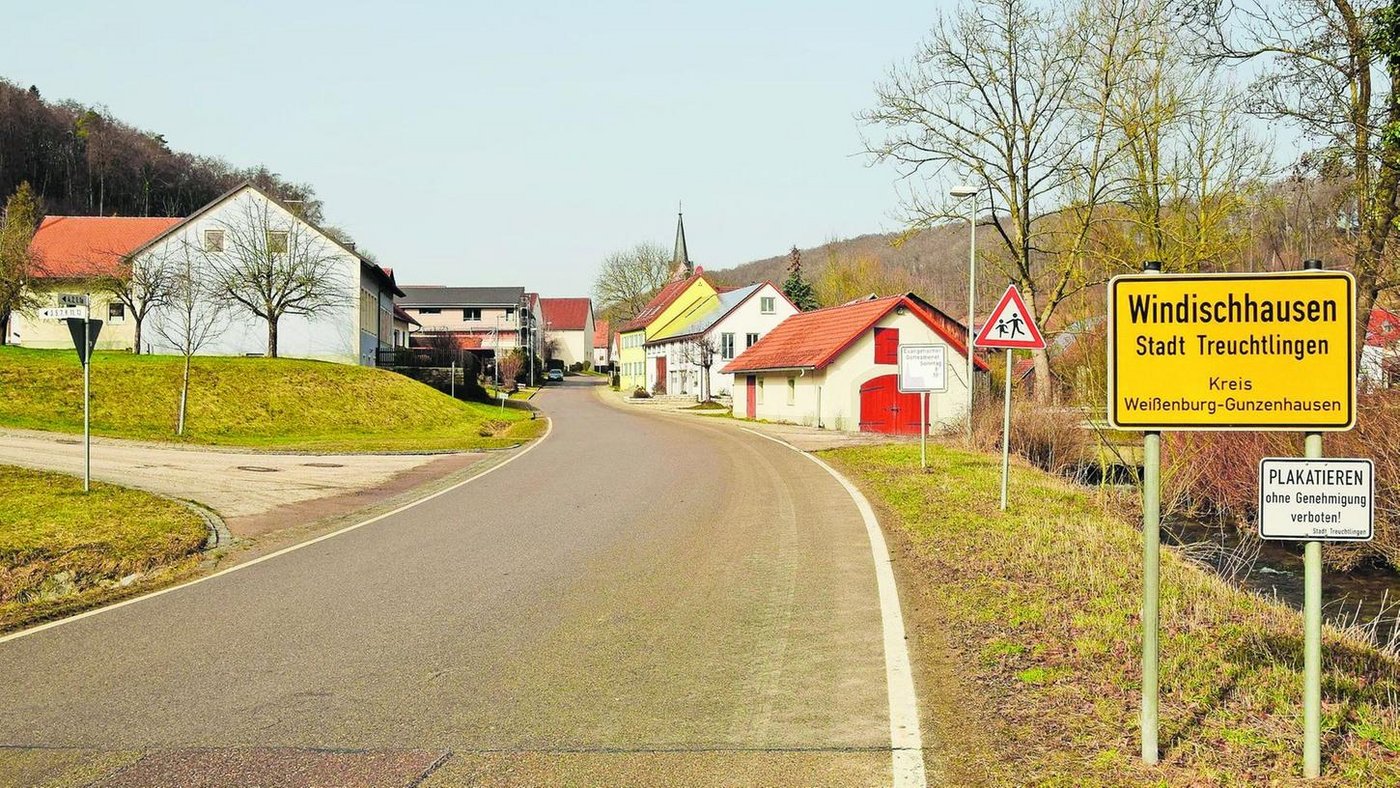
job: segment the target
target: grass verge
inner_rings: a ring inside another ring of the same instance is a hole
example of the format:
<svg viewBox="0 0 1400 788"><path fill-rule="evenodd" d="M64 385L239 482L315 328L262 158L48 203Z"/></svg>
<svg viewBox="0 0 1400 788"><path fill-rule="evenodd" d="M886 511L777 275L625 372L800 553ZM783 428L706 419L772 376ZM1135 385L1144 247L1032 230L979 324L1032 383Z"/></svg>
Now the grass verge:
<svg viewBox="0 0 1400 788"><path fill-rule="evenodd" d="M124 591L155 577L169 577L194 568L208 533L203 519L182 504L138 490L94 482L90 493L84 495L80 478L0 465L0 630L92 603L96 599Z"/></svg>
<svg viewBox="0 0 1400 788"><path fill-rule="evenodd" d="M1138 529L1114 514L1110 500L1024 465L1013 468L1010 511L998 511L999 466L992 457L930 445L930 473L921 473L917 446L881 445L824 452L867 491L907 554L896 561L914 622L917 661L941 663L944 669L922 688L937 763L956 784L1275 784L1301 781L1302 616L1281 605L1240 591L1164 550L1162 567L1161 700L1162 767L1150 771L1137 762L1140 667L1141 544ZM1328 628L1324 642L1324 784L1400 785L1400 665L1374 649ZM928 696L928 683L946 683L960 700L952 704Z"/></svg>
<svg viewBox="0 0 1400 788"><path fill-rule="evenodd" d="M293 359L206 357L194 359L185 437L175 436L182 363L181 357L96 353L92 369L92 425L94 434L125 438L300 451L335 452L435 451L500 448L537 437L545 426L526 412L455 400L411 379L384 370ZM82 430L82 376L75 352L0 347L0 426L73 433Z"/></svg>

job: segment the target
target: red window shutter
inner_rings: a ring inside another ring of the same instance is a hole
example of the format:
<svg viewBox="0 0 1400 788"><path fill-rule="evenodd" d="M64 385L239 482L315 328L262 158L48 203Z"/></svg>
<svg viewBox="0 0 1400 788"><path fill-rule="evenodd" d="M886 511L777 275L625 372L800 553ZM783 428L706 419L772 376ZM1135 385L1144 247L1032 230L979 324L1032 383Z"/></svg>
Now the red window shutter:
<svg viewBox="0 0 1400 788"><path fill-rule="evenodd" d="M899 336L897 328L884 328L876 327L874 331L874 363L881 364L898 364L898 352Z"/></svg>

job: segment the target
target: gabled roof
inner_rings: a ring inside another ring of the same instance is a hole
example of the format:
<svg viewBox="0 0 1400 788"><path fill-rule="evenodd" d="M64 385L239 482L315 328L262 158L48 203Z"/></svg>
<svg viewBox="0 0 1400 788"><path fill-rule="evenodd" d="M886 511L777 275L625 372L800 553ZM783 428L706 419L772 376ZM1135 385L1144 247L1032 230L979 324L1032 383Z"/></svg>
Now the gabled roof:
<svg viewBox="0 0 1400 788"><path fill-rule="evenodd" d="M421 327L421 323L402 309L396 302L393 306L393 317L397 320Z"/></svg>
<svg viewBox="0 0 1400 788"><path fill-rule="evenodd" d="M405 285L400 288L404 294L400 301L402 305L409 308L426 307L461 307L484 306L518 307L521 303L524 296L523 287L450 287L435 285Z"/></svg>
<svg viewBox="0 0 1400 788"><path fill-rule="evenodd" d="M32 275L38 278L60 279L119 276L123 273L123 263L135 251L184 220L178 217L117 217L49 216L44 218L33 237L29 248L34 264Z"/></svg>
<svg viewBox="0 0 1400 788"><path fill-rule="evenodd" d="M966 331L958 322L910 293L847 304L794 315L788 318L722 369L728 373L783 369L821 369L828 365L890 312L902 306L921 319L961 355L966 355ZM987 363L973 354L977 368L987 369Z"/></svg>
<svg viewBox="0 0 1400 788"><path fill-rule="evenodd" d="M697 269L696 273L684 279L669 282L661 289L633 319L625 323L617 329L619 333L627 333L643 329L658 316L686 291L692 284L704 278L703 269Z"/></svg>
<svg viewBox="0 0 1400 788"><path fill-rule="evenodd" d="M682 339L702 334L724 319L766 286L772 287L776 294L791 305L791 301L772 282L760 282L744 286L726 289L720 292L716 303L712 309L669 331L663 331L645 344Z"/></svg>
<svg viewBox="0 0 1400 788"><path fill-rule="evenodd" d="M595 322L595 327L593 341L594 347L604 347L608 344L611 334L609 321L605 319Z"/></svg>
<svg viewBox="0 0 1400 788"><path fill-rule="evenodd" d="M586 329L588 318L592 313L592 304L590 298L541 298L540 302L543 316L548 330L559 331L582 331Z"/></svg>

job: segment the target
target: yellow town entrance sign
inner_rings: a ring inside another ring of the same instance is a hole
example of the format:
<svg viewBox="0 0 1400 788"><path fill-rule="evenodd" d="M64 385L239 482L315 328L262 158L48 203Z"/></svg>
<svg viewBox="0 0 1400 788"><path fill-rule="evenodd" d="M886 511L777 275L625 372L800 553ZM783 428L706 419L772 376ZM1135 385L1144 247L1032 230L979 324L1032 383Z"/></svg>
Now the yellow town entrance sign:
<svg viewBox="0 0 1400 788"><path fill-rule="evenodd" d="M1355 424L1355 282L1349 273L1320 271L1261 274L1120 276L1109 282L1108 417L1114 427L1133 430L1347 430Z"/></svg>

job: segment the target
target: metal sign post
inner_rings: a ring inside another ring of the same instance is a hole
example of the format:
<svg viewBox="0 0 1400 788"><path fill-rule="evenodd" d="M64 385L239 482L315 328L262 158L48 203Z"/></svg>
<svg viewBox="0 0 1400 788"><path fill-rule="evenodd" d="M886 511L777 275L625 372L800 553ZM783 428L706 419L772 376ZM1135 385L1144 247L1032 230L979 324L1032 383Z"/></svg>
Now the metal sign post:
<svg viewBox="0 0 1400 788"><path fill-rule="evenodd" d="M1144 430L1143 517L1144 561L1142 759L1157 764L1160 477L1160 430L1304 431L1306 458L1322 457L1322 430L1350 430L1356 421L1355 281L1348 272L1323 272L1321 261L1311 260L1302 272L1160 276L1160 263L1148 263L1144 275L1118 277L1110 282L1108 296L1108 421L1115 429ZM1325 531L1307 531L1301 536L1267 536L1264 477L1261 466L1261 534L1266 538L1304 538L1304 774L1311 778L1320 774L1321 665L1321 538L1356 538Z"/></svg>
<svg viewBox="0 0 1400 788"><path fill-rule="evenodd" d="M102 320L92 320L90 314L90 299L89 295L61 294L59 300L63 307L41 310L41 316L51 319L62 319L66 321L83 369L83 403L84 493L89 492L91 476L90 407L90 365L92 353L103 324Z"/></svg>
<svg viewBox="0 0 1400 788"><path fill-rule="evenodd" d="M921 467L927 469L927 435L929 431L929 396L931 392L947 392L946 346L930 344L900 345L898 349L898 363L897 388L900 393L920 393L920 447Z"/></svg>
<svg viewBox="0 0 1400 788"><path fill-rule="evenodd" d="M1008 505L1009 471L1009 437L1010 433L1013 349L1045 349L1046 344L1043 336L1035 325L1033 317L1013 284L1005 292L974 342L976 347L1006 349L1006 374L1004 400L1001 469L1000 508L1004 512Z"/></svg>

